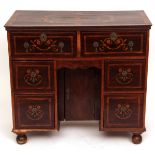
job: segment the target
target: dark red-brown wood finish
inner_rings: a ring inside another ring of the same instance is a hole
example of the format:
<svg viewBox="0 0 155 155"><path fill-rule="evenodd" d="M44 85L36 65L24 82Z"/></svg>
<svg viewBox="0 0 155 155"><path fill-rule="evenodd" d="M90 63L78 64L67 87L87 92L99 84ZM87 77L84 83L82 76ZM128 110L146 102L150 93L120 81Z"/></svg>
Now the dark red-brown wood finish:
<svg viewBox="0 0 155 155"><path fill-rule="evenodd" d="M146 96L147 80L148 60L149 38L149 31L151 24L144 11L52 11L16 11L5 26L8 33L8 43L10 66L11 87L12 97L13 125L13 132L17 134L17 141L20 145L26 143L27 139L26 133L33 131L44 131L59 130L60 125L60 121L77 120L99 120L99 126L100 130L109 131L114 131L129 132L133 134L132 139L133 143L137 144L142 141L141 133L145 131L145 118Z"/></svg>

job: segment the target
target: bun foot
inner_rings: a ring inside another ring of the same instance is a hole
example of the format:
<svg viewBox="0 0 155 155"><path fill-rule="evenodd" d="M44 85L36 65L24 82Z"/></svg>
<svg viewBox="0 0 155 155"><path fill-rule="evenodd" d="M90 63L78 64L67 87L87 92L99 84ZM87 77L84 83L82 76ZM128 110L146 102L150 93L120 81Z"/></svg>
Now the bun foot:
<svg viewBox="0 0 155 155"><path fill-rule="evenodd" d="M132 138L132 142L135 144L140 144L142 141L142 136L139 134L133 134Z"/></svg>
<svg viewBox="0 0 155 155"><path fill-rule="evenodd" d="M27 141L27 136L25 135L17 135L17 136L16 140L18 144L25 144Z"/></svg>

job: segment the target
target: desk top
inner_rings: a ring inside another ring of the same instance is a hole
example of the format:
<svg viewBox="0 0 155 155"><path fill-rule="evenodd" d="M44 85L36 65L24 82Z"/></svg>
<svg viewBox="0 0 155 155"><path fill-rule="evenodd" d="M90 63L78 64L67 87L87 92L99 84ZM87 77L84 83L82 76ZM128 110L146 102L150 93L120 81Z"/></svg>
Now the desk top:
<svg viewBox="0 0 155 155"><path fill-rule="evenodd" d="M144 11L93 11L18 11L20 10L16 11L15 12L6 24L5 26L6 28L23 27L61 27L82 26L151 26L151 23Z"/></svg>

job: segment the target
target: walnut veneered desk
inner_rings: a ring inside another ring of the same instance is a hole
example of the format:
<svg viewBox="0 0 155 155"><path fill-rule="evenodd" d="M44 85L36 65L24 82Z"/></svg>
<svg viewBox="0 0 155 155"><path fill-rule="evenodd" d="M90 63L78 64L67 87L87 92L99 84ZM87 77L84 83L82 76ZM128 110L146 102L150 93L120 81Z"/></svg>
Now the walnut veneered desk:
<svg viewBox="0 0 155 155"><path fill-rule="evenodd" d="M11 80L12 103L13 117L13 132L17 134L17 141L20 145L27 141L26 133L33 131L45 131L58 130L60 125L60 121L89 120L99 120L99 129L106 131L114 131L129 132L133 134L132 139L133 143L140 143L142 140L141 134L145 129L145 115L146 97L147 75L148 60L149 38L149 31L151 24L144 11L111 11L104 12L82 11L78 12L66 11L16 11L5 26L8 34L8 40Z"/></svg>

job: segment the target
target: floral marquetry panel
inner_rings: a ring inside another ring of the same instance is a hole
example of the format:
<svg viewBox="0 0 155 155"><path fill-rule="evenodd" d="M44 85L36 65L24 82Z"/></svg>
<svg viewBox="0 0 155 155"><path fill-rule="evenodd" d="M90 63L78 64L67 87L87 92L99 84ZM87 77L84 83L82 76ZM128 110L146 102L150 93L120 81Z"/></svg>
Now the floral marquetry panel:
<svg viewBox="0 0 155 155"><path fill-rule="evenodd" d="M16 113L16 128L27 128L31 129L38 128L44 129L42 128L54 128L54 118L55 120L54 113L54 97L53 95L49 96L45 95L40 96L38 95L34 96L16 95L15 98L16 103L14 106Z"/></svg>
<svg viewBox="0 0 155 155"><path fill-rule="evenodd" d="M13 43L12 46L12 55L15 57L33 57L35 58L36 56L41 57L39 56L46 57L67 57L71 57L77 53L75 53L76 49L76 44L74 44L76 41L76 33L72 32L68 33L62 32L56 32L58 33L52 32L41 31L39 32L31 32L15 33L11 33L11 38L10 38Z"/></svg>
<svg viewBox="0 0 155 155"><path fill-rule="evenodd" d="M133 32L128 32L128 33L121 31L123 32L112 31L114 32L82 32L82 55L85 56L94 56L109 55L109 54L114 56L121 55L145 55L144 50L143 52L144 46L144 42L146 38L146 34L145 33Z"/></svg>
<svg viewBox="0 0 155 155"><path fill-rule="evenodd" d="M104 87L106 91L110 91L112 90L114 91L119 90L123 91L136 90L144 90L145 88L145 71L144 73L145 65L145 61L141 60L136 60L133 64L132 61L126 60L121 60L119 61L105 61L105 65L104 70L105 70L105 74L104 81L105 79Z"/></svg>
<svg viewBox="0 0 155 155"><path fill-rule="evenodd" d="M41 105L37 104L33 105L34 104L30 105L29 105L26 112L27 117L31 120L41 120L44 115L44 112Z"/></svg>
<svg viewBox="0 0 155 155"><path fill-rule="evenodd" d="M54 75L53 62L13 62L13 68L14 66L13 75L15 76L14 83L14 87L16 91L20 93L21 92L23 91L28 92L44 92L53 91L54 89Z"/></svg>
<svg viewBox="0 0 155 155"><path fill-rule="evenodd" d="M117 95L106 95L104 98L104 107L105 105L104 112L104 126L105 128L109 127L118 128L135 128L142 127L143 122L142 121L143 115L142 110L143 112L143 95L139 94L140 95L135 95L131 94L125 95L119 94Z"/></svg>

